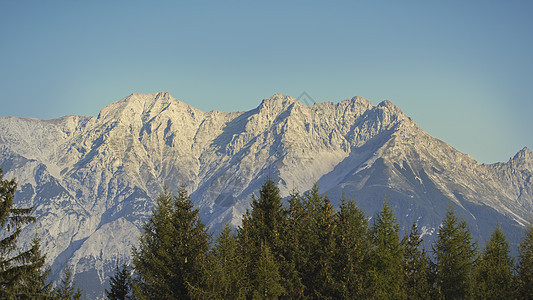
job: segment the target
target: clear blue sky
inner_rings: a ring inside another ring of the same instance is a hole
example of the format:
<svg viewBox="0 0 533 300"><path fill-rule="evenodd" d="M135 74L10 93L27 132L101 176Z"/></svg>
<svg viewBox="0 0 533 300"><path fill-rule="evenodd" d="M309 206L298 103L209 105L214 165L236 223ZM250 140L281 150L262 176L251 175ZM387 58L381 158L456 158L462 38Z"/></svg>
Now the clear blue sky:
<svg viewBox="0 0 533 300"><path fill-rule="evenodd" d="M279 92L298 97L304 90L317 101L338 101L358 95L377 103L387 99L396 104L430 134L485 163L507 160L525 145L533 150L533 1L279 1L216 1L0 1L0 116L9 115L49 119L71 114L96 116L103 107L134 92L145 93L168 91L175 97L201 110L242 111L256 107L262 99Z"/></svg>

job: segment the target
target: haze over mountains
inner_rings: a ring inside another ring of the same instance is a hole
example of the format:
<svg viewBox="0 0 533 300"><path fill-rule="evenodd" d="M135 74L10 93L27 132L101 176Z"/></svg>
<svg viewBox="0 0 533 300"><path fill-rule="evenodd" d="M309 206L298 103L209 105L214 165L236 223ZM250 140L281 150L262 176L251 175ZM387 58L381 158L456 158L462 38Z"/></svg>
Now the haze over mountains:
<svg viewBox="0 0 533 300"><path fill-rule="evenodd" d="M227 221L237 227L254 194L269 175L277 182L283 197L295 190L305 192L317 181L322 193L327 193L334 204L338 204L343 195L354 200L371 218L380 207L386 194L403 229L417 221L426 240L430 241L450 204L468 221L474 237L483 244L498 222L515 245L522 235L522 227L533 215L533 153L525 147L507 162L484 165L427 134L397 107L386 100L374 106L367 99L356 97L336 103L327 102L306 106L289 96L278 94L262 101L258 108L245 112L203 112L173 98L166 92L147 94L133 94L102 109L98 117L69 116L48 121L26 118L0 117L0 165L7 178L16 177L19 187L15 202L21 206L33 206L37 222L28 226L23 233L23 240L28 243L36 234L42 237L43 251L52 267L52 277L58 276L66 261L72 264L79 281L87 283L87 290L99 291L118 260L129 259L131 247L136 244L143 223L150 214L154 201L165 185L174 190L181 185L186 186L205 223L215 232Z"/></svg>

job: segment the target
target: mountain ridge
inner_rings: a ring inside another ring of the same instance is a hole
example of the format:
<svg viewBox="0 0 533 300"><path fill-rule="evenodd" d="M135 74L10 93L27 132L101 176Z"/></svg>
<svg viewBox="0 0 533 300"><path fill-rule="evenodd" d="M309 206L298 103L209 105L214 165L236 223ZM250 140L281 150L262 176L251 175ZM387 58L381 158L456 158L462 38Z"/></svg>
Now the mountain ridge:
<svg viewBox="0 0 533 300"><path fill-rule="evenodd" d="M8 177L15 177L20 184L15 200L22 206L34 206L38 221L25 229L26 243L34 236L29 232L42 232L44 249L51 261L52 276L58 276L66 260L73 264L77 278L94 282L94 289L99 291L118 260L127 260L144 221L149 217L154 200L166 184L172 188L184 185L189 189L193 203L199 208L202 219L216 232L225 221L237 227L250 202L251 195L257 191L267 176L272 176L284 197L294 189L304 192L316 182L336 205L344 194L352 198L371 217L381 206L381 201L386 193L402 226L409 226L416 220L430 241L448 205L452 205L467 219L476 238L482 242L488 237L496 221L500 221L516 245L521 226L533 215L533 155L527 147L517 152L508 162L485 165L426 133L396 105L386 100L374 106L365 98L355 97L337 102L316 103L308 106L287 95L277 94L265 99L254 109L244 112L201 111L174 98L166 92L148 94L132 94L103 108L98 117L68 116L52 120L0 117L0 165Z"/></svg>

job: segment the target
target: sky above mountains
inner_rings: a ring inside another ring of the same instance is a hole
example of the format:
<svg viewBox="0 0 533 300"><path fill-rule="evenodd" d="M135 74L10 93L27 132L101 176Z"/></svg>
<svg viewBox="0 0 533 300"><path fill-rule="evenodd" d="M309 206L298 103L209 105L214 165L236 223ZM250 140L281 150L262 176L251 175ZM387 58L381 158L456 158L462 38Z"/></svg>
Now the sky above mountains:
<svg viewBox="0 0 533 300"><path fill-rule="evenodd" d="M262 99L279 92L297 98L305 91L304 102L338 101L358 95L371 100L374 105L386 99L393 102L430 134L485 163L505 161L526 145L533 150L533 55L533 20L530 16L533 6L531 1L449 1L434 3L422 1L305 1L269 2L229 1L220 2L130 1L0 1L0 116L8 115L49 119L71 114L96 116L103 107L132 93L167 91L180 100L202 110L243 111L256 107Z"/></svg>

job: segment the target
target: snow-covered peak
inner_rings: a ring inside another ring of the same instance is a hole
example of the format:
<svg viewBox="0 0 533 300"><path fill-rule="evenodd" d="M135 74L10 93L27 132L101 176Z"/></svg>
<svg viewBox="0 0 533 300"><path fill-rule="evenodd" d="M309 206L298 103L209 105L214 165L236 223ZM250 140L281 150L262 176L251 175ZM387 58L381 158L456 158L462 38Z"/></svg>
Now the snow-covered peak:
<svg viewBox="0 0 533 300"><path fill-rule="evenodd" d="M174 98L167 92L157 92L159 93L143 94L134 93L120 100L115 102L101 110L98 119L104 120L106 119L114 121L119 120L132 121L144 119L150 119L168 110L175 112L183 112L187 114L202 114L202 111L194 108Z"/></svg>

